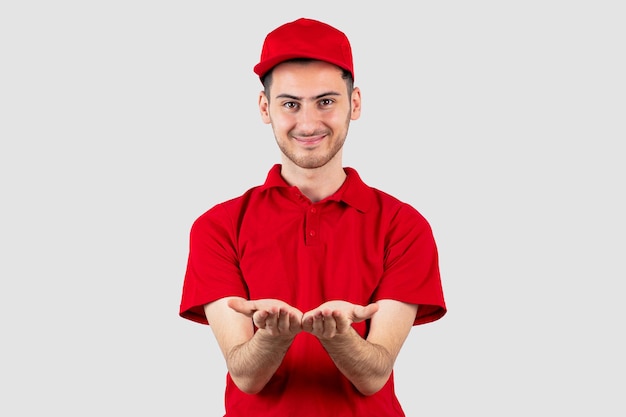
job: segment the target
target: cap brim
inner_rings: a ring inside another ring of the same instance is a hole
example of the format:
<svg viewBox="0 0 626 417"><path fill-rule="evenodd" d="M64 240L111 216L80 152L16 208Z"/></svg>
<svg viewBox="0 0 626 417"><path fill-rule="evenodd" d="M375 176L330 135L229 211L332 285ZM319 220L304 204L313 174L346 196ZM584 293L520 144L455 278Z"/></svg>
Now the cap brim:
<svg viewBox="0 0 626 417"><path fill-rule="evenodd" d="M352 72L349 68L345 68L342 64L322 57L311 54L287 54L271 57L273 58L263 61L259 62L253 69L256 74L261 78L274 67L281 63L292 59L305 58L318 60L330 63L348 71L354 76Z"/></svg>

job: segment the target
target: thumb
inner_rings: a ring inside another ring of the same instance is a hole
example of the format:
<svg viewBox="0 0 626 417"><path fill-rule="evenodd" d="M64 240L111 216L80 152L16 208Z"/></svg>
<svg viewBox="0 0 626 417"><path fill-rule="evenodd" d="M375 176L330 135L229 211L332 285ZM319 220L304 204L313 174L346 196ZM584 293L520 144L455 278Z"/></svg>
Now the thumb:
<svg viewBox="0 0 626 417"><path fill-rule="evenodd" d="M253 304L249 301L242 298L232 298L227 301L227 305L232 309L247 316L252 317L254 311Z"/></svg>
<svg viewBox="0 0 626 417"><path fill-rule="evenodd" d="M358 322L369 319L377 312L379 307L377 303L372 303L366 306L359 306L354 309L354 322Z"/></svg>

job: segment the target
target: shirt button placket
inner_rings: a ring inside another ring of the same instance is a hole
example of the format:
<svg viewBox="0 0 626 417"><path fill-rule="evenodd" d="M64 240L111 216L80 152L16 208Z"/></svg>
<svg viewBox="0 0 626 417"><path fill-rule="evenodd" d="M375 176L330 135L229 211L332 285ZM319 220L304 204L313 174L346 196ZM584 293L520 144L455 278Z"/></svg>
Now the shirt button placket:
<svg viewBox="0 0 626 417"><path fill-rule="evenodd" d="M306 237L305 237L307 245L315 245L319 243L319 208L314 206L310 206L306 213Z"/></svg>

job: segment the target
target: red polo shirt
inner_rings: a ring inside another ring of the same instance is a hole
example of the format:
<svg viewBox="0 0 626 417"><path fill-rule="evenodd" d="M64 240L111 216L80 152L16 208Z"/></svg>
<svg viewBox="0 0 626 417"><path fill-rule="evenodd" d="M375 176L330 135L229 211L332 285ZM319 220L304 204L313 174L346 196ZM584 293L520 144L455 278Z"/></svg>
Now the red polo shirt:
<svg viewBox="0 0 626 417"><path fill-rule="evenodd" d="M344 300L363 306L381 299L392 299L420 305L414 324L418 325L440 319L446 311L439 272L437 249L429 224L419 212L409 205L381 191L365 185L354 169L346 168L347 178L338 191L324 200L313 203L296 188L282 180L278 163L270 171L264 185L252 188L240 197L218 204L200 216L191 227L189 256L180 307L180 316L207 325L203 305L226 296L239 296L249 299L278 298L305 312L329 300ZM297 336L273 378L259 394L249 395L241 392L227 375L226 398L226 417L287 416L347 416L372 417L405 416L394 392L393 375L380 391L370 396L362 396L338 370L315 337L305 332ZM353 324L360 335L366 336L368 322Z"/></svg>

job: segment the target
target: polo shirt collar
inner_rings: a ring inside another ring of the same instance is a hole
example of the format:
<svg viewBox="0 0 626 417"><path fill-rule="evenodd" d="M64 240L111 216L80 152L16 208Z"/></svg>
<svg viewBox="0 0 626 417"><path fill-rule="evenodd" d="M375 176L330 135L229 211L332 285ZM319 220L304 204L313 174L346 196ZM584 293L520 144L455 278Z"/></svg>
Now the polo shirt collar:
<svg viewBox="0 0 626 417"><path fill-rule="evenodd" d="M348 167L343 167L347 175L346 179L340 188L332 195L325 199L327 201L341 201L353 207L357 210L362 212L366 212L372 204L374 197L374 191L363 182L355 169ZM281 169L281 164L276 164L270 169L265 182L260 188L262 190L281 187L289 188L291 187L282 177L280 173Z"/></svg>

